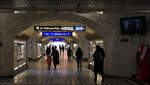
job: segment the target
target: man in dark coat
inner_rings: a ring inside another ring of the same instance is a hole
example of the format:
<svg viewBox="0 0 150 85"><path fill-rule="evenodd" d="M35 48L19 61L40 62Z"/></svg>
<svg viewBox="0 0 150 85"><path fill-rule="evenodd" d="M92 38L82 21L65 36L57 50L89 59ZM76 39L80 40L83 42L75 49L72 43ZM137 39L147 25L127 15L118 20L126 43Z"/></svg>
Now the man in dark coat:
<svg viewBox="0 0 150 85"><path fill-rule="evenodd" d="M77 64L78 70L82 70L82 60L83 52L79 46L78 49L76 52L77 60Z"/></svg>
<svg viewBox="0 0 150 85"><path fill-rule="evenodd" d="M93 58L94 62L94 67L95 79L93 80L97 81L97 74L99 71L102 77L102 82L104 82L104 68L103 70L104 64L104 60L105 54L103 48L102 48L98 45L96 45L96 49L93 56L94 60Z"/></svg>
<svg viewBox="0 0 150 85"><path fill-rule="evenodd" d="M69 47L67 51L68 60L72 59L71 58L72 51L70 47Z"/></svg>
<svg viewBox="0 0 150 85"><path fill-rule="evenodd" d="M57 65L58 63L59 65L59 52L58 52L56 47L51 48L53 49L51 56L53 56L53 61L55 69L56 69Z"/></svg>

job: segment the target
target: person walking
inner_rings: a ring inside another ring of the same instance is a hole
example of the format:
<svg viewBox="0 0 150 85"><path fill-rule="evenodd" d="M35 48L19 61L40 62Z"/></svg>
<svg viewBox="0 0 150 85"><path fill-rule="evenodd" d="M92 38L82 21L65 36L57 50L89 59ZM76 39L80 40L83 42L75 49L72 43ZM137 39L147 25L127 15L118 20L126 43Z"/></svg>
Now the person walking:
<svg viewBox="0 0 150 85"><path fill-rule="evenodd" d="M59 50L61 56L61 49L62 51L61 45L59 45Z"/></svg>
<svg viewBox="0 0 150 85"><path fill-rule="evenodd" d="M47 56L49 56L51 52L50 47L47 47L46 52Z"/></svg>
<svg viewBox="0 0 150 85"><path fill-rule="evenodd" d="M105 54L103 48L102 48L98 45L96 45L96 49L93 55L94 65L94 72L95 76L94 80L97 81L97 74L99 71L102 77L102 82L104 82L104 68L103 70L104 64L104 60Z"/></svg>
<svg viewBox="0 0 150 85"><path fill-rule="evenodd" d="M79 46L76 52L77 62L77 66L78 70L82 70L82 60L83 52Z"/></svg>
<svg viewBox="0 0 150 85"><path fill-rule="evenodd" d="M50 54L51 52L50 47L47 47L46 51L47 57L46 61L48 65L48 69L50 69L51 65L51 59Z"/></svg>
<svg viewBox="0 0 150 85"><path fill-rule="evenodd" d="M71 60L71 57L72 51L70 47L67 49L67 52L68 60Z"/></svg>
<svg viewBox="0 0 150 85"><path fill-rule="evenodd" d="M51 56L53 56L54 69L55 68L56 70L57 64L59 64L59 53L56 47L56 46L52 48L53 50Z"/></svg>
<svg viewBox="0 0 150 85"><path fill-rule="evenodd" d="M51 60L52 60L50 55L48 55L46 61L48 65L48 69L52 68L51 67Z"/></svg>
<svg viewBox="0 0 150 85"><path fill-rule="evenodd" d="M61 47L64 55L64 45L61 46L63 47Z"/></svg>

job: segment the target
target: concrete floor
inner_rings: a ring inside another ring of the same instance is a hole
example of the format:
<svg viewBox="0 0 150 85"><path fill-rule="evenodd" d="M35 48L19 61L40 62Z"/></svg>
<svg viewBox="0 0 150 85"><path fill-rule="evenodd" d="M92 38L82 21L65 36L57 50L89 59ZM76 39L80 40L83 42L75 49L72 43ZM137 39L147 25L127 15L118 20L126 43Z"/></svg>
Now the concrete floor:
<svg viewBox="0 0 150 85"><path fill-rule="evenodd" d="M58 70L54 70L53 63L51 70L47 70L47 65L45 61L46 57L44 57L37 62L30 62L28 63L29 67L27 70L17 75L13 78L0 78L0 85L101 85L101 78L99 74L98 79L98 80L95 84L94 80L94 76L93 72L87 69L87 64L85 61L83 64L83 69L82 71L78 71L77 68L76 61L72 59L71 61L68 61L66 54L64 55L66 56L61 56L60 59L60 63L57 69ZM125 78L118 78L106 77L104 82L103 85L142 85Z"/></svg>

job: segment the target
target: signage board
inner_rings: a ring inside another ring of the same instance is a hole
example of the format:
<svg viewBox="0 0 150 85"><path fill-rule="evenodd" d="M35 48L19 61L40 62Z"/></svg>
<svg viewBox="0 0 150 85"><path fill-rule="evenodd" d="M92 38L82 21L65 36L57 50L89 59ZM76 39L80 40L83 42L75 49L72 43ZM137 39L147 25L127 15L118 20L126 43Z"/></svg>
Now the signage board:
<svg viewBox="0 0 150 85"><path fill-rule="evenodd" d="M65 41L65 39L63 38L58 39L52 38L48 40L53 41Z"/></svg>
<svg viewBox="0 0 150 85"><path fill-rule="evenodd" d="M72 32L42 32L42 36L72 36Z"/></svg>
<svg viewBox="0 0 150 85"><path fill-rule="evenodd" d="M59 31L85 31L85 26L34 26L34 30L36 31L40 30L44 30L53 31L51 30L56 31L54 30Z"/></svg>

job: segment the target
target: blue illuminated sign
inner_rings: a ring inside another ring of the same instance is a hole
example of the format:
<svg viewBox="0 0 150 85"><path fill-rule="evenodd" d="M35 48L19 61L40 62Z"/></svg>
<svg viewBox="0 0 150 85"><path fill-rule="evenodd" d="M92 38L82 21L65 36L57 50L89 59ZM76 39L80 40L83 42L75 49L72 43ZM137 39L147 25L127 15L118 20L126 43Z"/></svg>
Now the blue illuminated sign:
<svg viewBox="0 0 150 85"><path fill-rule="evenodd" d="M72 32L42 32L42 36L72 36Z"/></svg>
<svg viewBox="0 0 150 85"><path fill-rule="evenodd" d="M52 41L65 41L65 39L60 39L59 39L52 38L48 40Z"/></svg>
<svg viewBox="0 0 150 85"><path fill-rule="evenodd" d="M75 31L85 31L85 27L81 26L75 26Z"/></svg>

